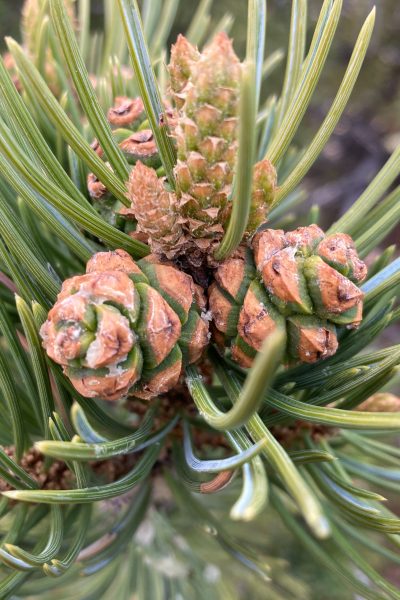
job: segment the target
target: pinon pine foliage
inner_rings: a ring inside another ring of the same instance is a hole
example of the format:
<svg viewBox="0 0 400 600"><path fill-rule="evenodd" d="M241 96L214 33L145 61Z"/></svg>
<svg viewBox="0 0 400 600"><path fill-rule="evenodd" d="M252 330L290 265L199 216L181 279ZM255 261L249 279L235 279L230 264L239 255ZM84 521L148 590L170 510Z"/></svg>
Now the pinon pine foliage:
<svg viewBox="0 0 400 600"><path fill-rule="evenodd" d="M322 123L305 148L292 144L322 73L340 19L342 0L325 0L307 47L307 0L293 0L285 75L279 97L260 94L282 55L264 56L266 1L248 0L248 48L241 62L227 34L233 20L227 14L211 32L210 0L201 0L188 30L169 50L167 45L179 0L144 0L141 14L135 0L104 0L104 31L91 29L90 0L25 0L22 21L22 44L7 38L8 52L0 62L0 399L3 417L0 423L1 598L162 599L310 598L354 595L372 600L400 597L397 587L378 570L384 561L399 564L400 521L382 495L399 493L399 452L395 437L400 428L400 399L385 390L399 372L400 346L382 347L381 334L400 319L396 298L400 283L400 259L394 259L395 248L380 246L400 218L400 188L392 187L399 172L400 149L396 150L354 205L325 233L316 223L316 208L306 217L300 206L306 198L298 187L324 147L345 108L363 62L373 30L375 11L365 19L337 93ZM295 569L300 555L308 570L317 565L313 584ZM293 565L281 562L292 555Z"/></svg>

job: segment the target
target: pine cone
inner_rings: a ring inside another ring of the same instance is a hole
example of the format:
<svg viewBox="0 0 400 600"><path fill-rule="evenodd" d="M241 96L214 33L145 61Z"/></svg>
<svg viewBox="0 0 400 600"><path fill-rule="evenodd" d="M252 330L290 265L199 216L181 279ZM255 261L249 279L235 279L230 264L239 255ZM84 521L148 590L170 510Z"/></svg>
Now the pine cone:
<svg viewBox="0 0 400 600"><path fill-rule="evenodd" d="M237 119L241 70L241 66L232 46L231 40L222 32L217 35L211 43L198 58L190 63L190 72L187 83L180 93L183 104L179 113L177 126L175 132L177 142L178 162L175 170L177 190L181 213L187 220L187 229L192 237L220 240L223 234L223 226L228 218L227 205L232 186L233 174L237 151ZM175 51L169 70L174 71L179 58Z"/></svg>
<svg viewBox="0 0 400 600"><path fill-rule="evenodd" d="M138 164L132 171L129 187L129 196L132 201L132 210L142 230L149 232L149 242L153 251L172 259L184 256L187 263L196 268L207 262L215 267L213 255L222 238L230 216L232 185L237 152L238 109L241 73L241 65L226 34L220 32L201 54L182 36L178 37L177 43L172 47L169 68L172 99L175 104L175 111L171 113L170 126L177 145L178 160L174 171L176 179L176 194L166 188L163 181L153 185L150 200L148 191L141 193L140 181L144 178L144 171ZM252 203L246 236L251 237L257 228L266 221L268 209L274 197L276 188L276 171L268 159L255 164L253 179ZM168 219L173 225L173 234L165 236L164 216L156 221L153 207L159 204L164 207L168 195ZM146 172L146 178L155 182L155 171L152 176Z"/></svg>
<svg viewBox="0 0 400 600"><path fill-rule="evenodd" d="M167 247L176 248L183 247L185 240L176 203L174 194L168 191L162 179L158 178L154 169L147 167L139 161L131 172L128 184L128 194L132 204L132 211L138 222L139 230L149 236L153 253L164 254L170 259ZM173 252L171 258L175 257Z"/></svg>
<svg viewBox="0 0 400 600"><path fill-rule="evenodd" d="M132 172L129 189L134 213L143 230L152 229L149 241L153 250L170 258L176 258L183 254L192 265L199 266L223 236L224 226L229 216L228 198L231 192L234 166L237 148L236 131L241 68L230 41L225 33L220 33L201 54L181 35L172 49L169 68L172 94L177 111L173 119L173 133L177 144L178 160L175 170L177 188L176 194L165 189L162 181L158 185L159 202L163 207L168 194L169 218L174 221L173 235L164 237L164 223L162 219L158 231L152 208L158 203L157 196L152 193L151 203L147 194L140 194L138 182L143 176L143 170L136 166Z"/></svg>
<svg viewBox="0 0 400 600"><path fill-rule="evenodd" d="M324 232L315 224L285 234L282 230L266 230L256 235L252 243L252 250L242 247L218 267L215 274L215 281L209 288L210 309L219 342L223 333L223 344L230 344L233 358L244 367L249 367L266 337L279 327L287 331L287 357L290 362L304 362L311 363L334 354L338 346L335 325L343 325L349 328L357 328L362 319L363 293L356 285L365 279L367 272L366 266L359 258L351 238L345 234L335 234L325 237Z"/></svg>
<svg viewBox="0 0 400 600"><path fill-rule="evenodd" d="M166 392L176 384L181 373L182 365L191 363L199 359L208 341L208 324L197 301L198 293L190 276L183 273L169 265L143 260L137 265L124 250L112 252L101 252L94 255L87 264L86 274L73 277L65 281L57 300L41 330L43 345L51 359L61 365L77 391L86 397L116 400L130 394L146 399Z"/></svg>

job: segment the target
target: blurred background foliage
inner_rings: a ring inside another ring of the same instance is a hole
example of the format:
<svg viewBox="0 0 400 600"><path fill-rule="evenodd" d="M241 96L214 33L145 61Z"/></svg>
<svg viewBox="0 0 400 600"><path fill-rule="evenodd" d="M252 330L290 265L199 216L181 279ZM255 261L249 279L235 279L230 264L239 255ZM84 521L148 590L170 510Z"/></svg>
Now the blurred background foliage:
<svg viewBox="0 0 400 600"><path fill-rule="evenodd" d="M400 0L379 0L375 30L364 66L348 106L335 132L305 181L310 206L316 203L321 207L321 225L329 223L351 205L386 160L393 149L400 141ZM363 20L374 4L374 0L344 0L343 17L335 39L325 72L305 122L299 133L298 144L307 143L328 110L344 71ZM263 540L268 539L270 549L278 560L291 564L293 577L299 572L305 588L297 587L296 598L336 600L343 600L349 597L341 585L316 573L316 568L281 527L268 522L263 524ZM268 0L267 50L269 54L279 48L286 52L291 0ZM243 0L218 0L214 5L210 32L227 11L235 19L230 34L234 38L236 51L243 56L245 46L247 3ZM4 50L3 35L19 36L18 25L19 15L23 0L0 0L0 49ZM179 32L185 31L199 0L185 0L178 14L171 43ZM278 89L282 82L283 69L277 69L268 81L263 92L265 97ZM310 0L310 23L315 21L321 5L321 0ZM102 17L99 1L92 0L92 10L97 22L101 27ZM394 582L400 582L400 565L385 573ZM390 242L398 241L398 231L392 234ZM259 535L260 529L249 531L249 535ZM369 557L374 564L374 556Z"/></svg>

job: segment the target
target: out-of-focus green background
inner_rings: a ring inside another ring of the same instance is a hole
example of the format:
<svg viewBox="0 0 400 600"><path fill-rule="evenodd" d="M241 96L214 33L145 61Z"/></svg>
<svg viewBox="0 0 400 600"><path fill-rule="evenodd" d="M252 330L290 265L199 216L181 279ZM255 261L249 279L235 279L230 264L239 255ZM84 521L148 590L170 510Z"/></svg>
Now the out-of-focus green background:
<svg viewBox="0 0 400 600"><path fill-rule="evenodd" d="M400 2L396 0L380 0L377 4L377 20L372 42L360 79L354 91L349 105L333 137L305 182L309 191L310 203L317 203L322 209L322 225L325 217L330 220L343 211L360 193L386 159L390 151L400 140ZM374 0L343 0L343 15L328 62L328 66L322 78L311 109L298 136L299 143L305 143L317 128L330 105L363 20L374 4ZM268 0L268 23L267 50L270 52L277 48L286 49L291 0ZM237 52L242 54L245 42L247 1L243 0L217 0L213 12L214 17L213 27L224 13L230 12L236 21L230 35L234 38ZM4 35L18 36L18 15L23 2L19 0L0 0L0 36L2 48ZM198 0L183 0L179 9L174 33L184 32L198 4ZM310 0L310 23L314 23L323 0ZM281 81L282 69L267 82L265 94L278 87ZM101 0L92 0L92 10L101 23Z"/></svg>

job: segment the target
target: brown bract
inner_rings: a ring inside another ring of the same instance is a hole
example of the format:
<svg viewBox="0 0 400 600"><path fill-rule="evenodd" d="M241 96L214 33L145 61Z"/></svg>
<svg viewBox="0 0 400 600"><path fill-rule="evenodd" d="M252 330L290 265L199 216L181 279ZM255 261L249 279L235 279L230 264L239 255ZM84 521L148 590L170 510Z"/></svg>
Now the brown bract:
<svg viewBox="0 0 400 600"><path fill-rule="evenodd" d="M92 301L95 304L101 304L105 302L114 302L121 305L129 311L135 310L137 300L134 285L130 278L122 271L114 271L109 271L93 272L73 277L65 281L58 296L58 302L49 314L51 314L62 301L73 303L77 302L76 298L72 297L78 294L77 298L88 303Z"/></svg>
<svg viewBox="0 0 400 600"><path fill-rule="evenodd" d="M220 286L224 289L234 298L236 298L245 275L245 268L244 251L243 247L239 247L239 248L232 257L223 262L215 272L215 279Z"/></svg>
<svg viewBox="0 0 400 600"><path fill-rule="evenodd" d="M159 287L164 291L179 304L180 304L187 315L188 313L193 301L194 289L194 284L191 276L178 270L173 266L162 264L154 265L154 271Z"/></svg>
<svg viewBox="0 0 400 600"><path fill-rule="evenodd" d="M324 237L324 233L320 227L314 224L304 227L300 227L295 230L285 234L285 241L287 245L294 247L304 255L311 254L316 246Z"/></svg>
<svg viewBox="0 0 400 600"><path fill-rule="evenodd" d="M168 355L179 339L181 331L181 326L179 318L157 290L147 285L146 305L146 312L143 316L144 330L144 334L147 343L155 358L156 365L159 365Z"/></svg>
<svg viewBox="0 0 400 600"><path fill-rule="evenodd" d="M91 147L99 157L102 157L104 155L104 151L102 149L98 140L96 139L95 138L91 144Z"/></svg>
<svg viewBox="0 0 400 600"><path fill-rule="evenodd" d="M89 194L93 200L105 200L112 195L110 193L106 187L98 178L94 173L89 173L87 176L87 186ZM105 162L106 166L111 170L113 170L109 162ZM100 155L97 151L96 153Z"/></svg>
<svg viewBox="0 0 400 600"><path fill-rule="evenodd" d="M119 312L118 310L106 305L101 305L96 307L97 325L96 338L89 346L82 364L92 369L98 369L120 361L126 357L133 346L134 340L134 336L130 328L128 319Z"/></svg>
<svg viewBox="0 0 400 600"><path fill-rule="evenodd" d="M214 281L210 286L208 291L209 297L209 302L212 312L213 322L219 331L226 333L228 326L228 321L230 313L232 309L232 303L222 292L216 283Z"/></svg>
<svg viewBox="0 0 400 600"><path fill-rule="evenodd" d="M298 317L288 317L289 353L294 359L306 363L312 363L327 358L335 353L338 347L338 342L335 331L328 323L321 320L311 320L307 317L298 316Z"/></svg>
<svg viewBox="0 0 400 600"><path fill-rule="evenodd" d="M240 313L238 325L238 332L241 338L251 347L258 351L261 349L263 342L267 336L271 335L277 328L277 324L271 315L266 305L260 301L252 289L250 288L247 293Z"/></svg>
<svg viewBox="0 0 400 600"><path fill-rule="evenodd" d="M275 254L265 263L261 272L264 284L272 296L278 298L284 303L291 303L295 305L300 312L308 313L307 307L302 296L300 282L302 265L301 260L296 257L294 249L289 247L279 251Z"/></svg>
<svg viewBox="0 0 400 600"><path fill-rule="evenodd" d="M322 302L327 311L331 313L342 313L358 305L363 298L364 294L355 284L328 265L321 259L315 259L316 275L321 293Z"/></svg>
<svg viewBox="0 0 400 600"><path fill-rule="evenodd" d="M106 187L97 177L94 173L89 173L87 177L87 186L89 194L93 199L98 200L102 199L108 195L108 191Z"/></svg>
<svg viewBox="0 0 400 600"><path fill-rule="evenodd" d="M188 345L188 360L189 364L197 362L201 357L210 340L209 326L207 321L202 318L199 318L196 323L196 326L192 334L191 338Z"/></svg>
<svg viewBox="0 0 400 600"><path fill-rule="evenodd" d="M254 259L258 270L262 272L265 264L269 261L271 257L285 247L286 243L285 236L283 230L276 230L270 229L257 234L255 236L252 241L252 246L254 254Z"/></svg>
<svg viewBox="0 0 400 600"><path fill-rule="evenodd" d="M339 233L327 237L318 245L318 254L332 266L338 270L344 275L348 276L353 282L360 283L367 277L367 266L358 256L353 240L349 235Z"/></svg>
<svg viewBox="0 0 400 600"><path fill-rule="evenodd" d="M130 389L138 379L138 371L134 368L126 368L114 375L103 376L95 374L85 375L77 377L69 373L70 381L78 392L83 396L89 398L100 398L109 401L115 401L119 400L127 395Z"/></svg>

